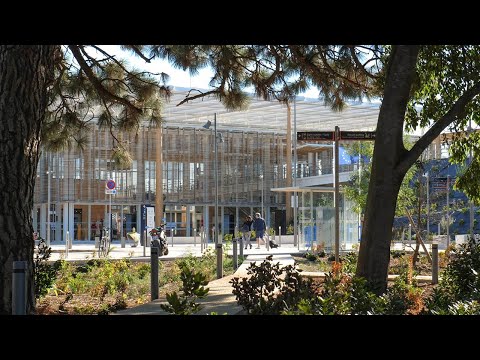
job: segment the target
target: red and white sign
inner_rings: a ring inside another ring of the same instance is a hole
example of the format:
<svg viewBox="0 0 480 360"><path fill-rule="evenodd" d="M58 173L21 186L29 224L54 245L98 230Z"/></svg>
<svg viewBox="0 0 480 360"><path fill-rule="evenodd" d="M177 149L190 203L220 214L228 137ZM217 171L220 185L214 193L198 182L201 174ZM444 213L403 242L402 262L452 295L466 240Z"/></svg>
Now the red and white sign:
<svg viewBox="0 0 480 360"><path fill-rule="evenodd" d="M106 189L113 190L115 189L116 185L115 181L111 179L106 182Z"/></svg>

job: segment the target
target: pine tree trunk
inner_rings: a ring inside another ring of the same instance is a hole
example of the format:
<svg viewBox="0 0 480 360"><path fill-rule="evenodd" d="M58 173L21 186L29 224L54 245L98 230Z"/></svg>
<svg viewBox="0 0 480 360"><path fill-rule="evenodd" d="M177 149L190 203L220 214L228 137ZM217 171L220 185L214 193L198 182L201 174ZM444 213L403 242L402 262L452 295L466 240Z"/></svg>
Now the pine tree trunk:
<svg viewBox="0 0 480 360"><path fill-rule="evenodd" d="M368 193L363 230L356 275L366 278L373 291L379 295L386 290L393 223L399 188L408 169L396 167L407 153L403 143L403 129L405 113L418 55L419 46L394 46L392 52L386 74L385 89L377 127L374 153L372 163L372 170Z"/></svg>
<svg viewBox="0 0 480 360"><path fill-rule="evenodd" d="M32 221L33 198L37 164L39 159L40 131L45 115L48 86L53 78L54 53L56 46L49 45L45 46L34 45L28 46L0 45L0 52L0 314L11 314L12 304L12 271L13 261L27 261L28 266L27 279L27 313L33 313L35 308L33 276L33 251L34 247Z"/></svg>

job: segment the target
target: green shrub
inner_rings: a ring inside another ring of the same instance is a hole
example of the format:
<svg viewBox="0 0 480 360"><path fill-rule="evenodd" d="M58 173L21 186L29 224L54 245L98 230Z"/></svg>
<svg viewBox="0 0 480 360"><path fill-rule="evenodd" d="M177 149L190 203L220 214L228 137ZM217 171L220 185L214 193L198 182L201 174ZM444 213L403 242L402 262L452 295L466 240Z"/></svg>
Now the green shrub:
<svg viewBox="0 0 480 360"><path fill-rule="evenodd" d="M200 305L196 303L197 299L205 297L210 289L203 287L208 284L206 276L187 267L188 266L183 265L181 271L182 289L183 293L180 297L176 292L166 294L168 304L162 304L160 305L162 309L170 313L180 315L188 315L197 312L201 309Z"/></svg>
<svg viewBox="0 0 480 360"><path fill-rule="evenodd" d="M426 303L428 311L432 313L446 313L451 305L458 302L466 302L474 300L480 301L480 244L473 239L469 239L467 243L460 245L451 251L449 262L442 274L439 284L434 290L432 296L428 299Z"/></svg>
<svg viewBox="0 0 480 360"><path fill-rule="evenodd" d="M286 235L293 235L294 233L293 225L291 224L290 223L287 227L286 231Z"/></svg>
<svg viewBox="0 0 480 360"><path fill-rule="evenodd" d="M342 257L342 263L343 267L342 268L345 273L354 274L356 270L358 258L358 253L354 252L350 252L348 253Z"/></svg>
<svg viewBox="0 0 480 360"><path fill-rule="evenodd" d="M296 265L289 265L281 268L279 263L272 264L273 255L269 255L259 266L253 263L247 268L247 274L251 276L241 279L235 276L231 281L233 288L232 293L236 296L237 302L246 310L248 314L278 314L292 309L295 310L302 299L314 297L314 291L311 278L306 280L302 278L296 268Z"/></svg>
<svg viewBox="0 0 480 360"><path fill-rule="evenodd" d="M322 289L319 295L303 299L298 305L296 310L291 310L284 312L284 314L307 315L305 314L320 315L339 315L356 314L360 315L375 314L382 314L384 310L386 302L384 298L377 296L368 289L366 280L362 278L346 275L341 272L341 265L337 265L333 271L328 273L325 278Z"/></svg>
<svg viewBox="0 0 480 360"><path fill-rule="evenodd" d="M38 299L43 296L47 294L49 289L52 287L56 279L56 266L48 264L48 260L50 257L52 252L51 247L47 247L45 240L43 238L39 238L39 243L37 247L35 256L34 261L34 270L35 298Z"/></svg>
<svg viewBox="0 0 480 360"><path fill-rule="evenodd" d="M391 250L390 253L392 258L400 258L406 254L406 252L405 251L395 250Z"/></svg>
<svg viewBox="0 0 480 360"><path fill-rule="evenodd" d="M141 279L145 278L145 276L151 272L151 268L150 264L146 263L142 263L137 266L137 275L139 279Z"/></svg>
<svg viewBox="0 0 480 360"><path fill-rule="evenodd" d="M399 276L394 280L394 284L388 288L386 293L382 296L385 301L385 306L382 314L393 315L403 315L414 309L419 309L422 307L421 298L421 290L418 288L413 274L409 277L409 269L405 267L400 270ZM411 283L409 284L410 279L411 277Z"/></svg>
<svg viewBox="0 0 480 360"><path fill-rule="evenodd" d="M431 311L432 314L439 315L480 315L480 303L475 300L470 301L459 301L454 303L450 305L445 309L440 308Z"/></svg>

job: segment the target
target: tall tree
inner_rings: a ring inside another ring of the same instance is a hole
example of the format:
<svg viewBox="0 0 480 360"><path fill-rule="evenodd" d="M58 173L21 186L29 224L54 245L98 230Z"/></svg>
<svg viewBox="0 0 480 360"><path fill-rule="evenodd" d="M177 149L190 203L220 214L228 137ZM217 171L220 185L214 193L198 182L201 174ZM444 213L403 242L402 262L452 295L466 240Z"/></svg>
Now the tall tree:
<svg viewBox="0 0 480 360"><path fill-rule="evenodd" d="M45 45L20 46L0 45L0 196L2 200L0 206L0 314L11 314L13 261L27 261L27 313L34 312L33 259L34 243L32 221L33 193L41 144L53 150L68 146L85 146L85 131L89 128L93 118L98 116L98 123L108 128L136 129L142 119L156 123L160 122L161 99L169 93L168 88L161 84L166 78L165 74L154 75L128 68L126 64L96 46L89 47L78 45L63 46ZM128 164L130 158L118 140L112 150L112 157L120 167ZM141 46L129 45L124 48L150 60L143 55Z"/></svg>
<svg viewBox="0 0 480 360"><path fill-rule="evenodd" d="M195 72L199 68L209 65L216 71L210 83L212 90L188 96L184 102L206 95L216 96L229 107L245 106L243 89L252 85L257 96L288 102L292 96L311 86L317 87L322 98L336 110L341 110L345 104L345 100L378 95L382 101L378 122L361 244L356 274L365 277L374 291L379 294L386 290L392 227L400 186L407 172L431 142L446 128L463 130L469 118L477 119L480 87L480 46L404 46L373 46L277 45L235 46L223 45L219 46L154 46L152 54L167 58L178 66ZM461 136L453 146L452 157L454 161L463 162L472 148L473 160L463 177L455 184L474 200L480 200L480 184L475 180L480 166L480 134L472 133L469 137ZM420 126L430 128L410 150L406 149L403 142L404 128L415 129Z"/></svg>
<svg viewBox="0 0 480 360"><path fill-rule="evenodd" d="M190 70L194 74L200 67L211 66L215 71L210 84L212 89L206 92L192 90L183 103L207 95L218 97L228 108L240 108L248 105L244 89L253 87L257 96L287 102L296 94L312 86L317 87L323 99L336 110L342 110L347 99L360 99L366 96L380 96L383 100L379 117L357 274L366 277L377 293L384 292L386 285L391 230L399 188L407 171L435 137L445 128L463 129L469 119L475 120L479 109L477 96L480 91L480 48L475 46L391 46L264 45L246 46L223 45L197 46L141 46L129 45L124 47L149 62L153 56L166 58L176 66ZM0 188L3 200L0 206L0 313L11 313L11 282L12 260L27 260L30 271L28 278L28 312L34 311L32 275L33 247L31 210L33 206L33 186L42 138L54 149L75 142L79 145L85 144L83 135L95 114L99 113L98 122L103 126L127 129L135 128L144 116L157 124L160 120L161 95L168 95L168 89L160 84L167 76L160 74L158 79L138 70L129 70L126 65L100 48L77 45L66 46L19 46L1 45L0 50ZM480 187L474 175L480 167L480 135L474 133L467 137L459 138L453 148L452 156L457 161L464 161L472 148L473 160L463 178L456 182L473 199L479 201ZM406 150L402 140L404 125L410 128L434 124L410 150ZM117 140L115 153L119 162L128 162L128 157ZM422 111L415 110L418 104L422 105Z"/></svg>

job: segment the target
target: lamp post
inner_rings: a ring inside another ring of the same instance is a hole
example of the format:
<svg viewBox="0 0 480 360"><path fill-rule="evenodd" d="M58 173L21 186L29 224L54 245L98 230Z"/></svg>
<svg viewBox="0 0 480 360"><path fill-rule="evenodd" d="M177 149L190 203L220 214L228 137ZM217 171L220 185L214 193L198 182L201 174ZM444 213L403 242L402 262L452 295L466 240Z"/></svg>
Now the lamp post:
<svg viewBox="0 0 480 360"><path fill-rule="evenodd" d="M261 183L261 209L262 217L265 218L264 207L264 175L262 174L260 175Z"/></svg>
<svg viewBox="0 0 480 360"><path fill-rule="evenodd" d="M51 191L50 187L51 171L47 169L47 224L46 241L47 247L50 247L51 236L50 231L50 226L51 228L50 221L50 209Z"/></svg>
<svg viewBox="0 0 480 360"><path fill-rule="evenodd" d="M427 196L427 235L426 240L428 240L430 232L429 229L429 219L430 213L429 194L429 172L426 172L424 175L424 177L426 177Z"/></svg>
<svg viewBox="0 0 480 360"><path fill-rule="evenodd" d="M470 198L469 200L470 214L470 219L469 224L470 224L469 228L470 238L473 239L473 233L474 217L474 213L473 202ZM471 118L470 116L467 132L469 137L473 130L471 124ZM472 160L472 148L470 148L469 161L469 166L471 166Z"/></svg>
<svg viewBox="0 0 480 360"><path fill-rule="evenodd" d="M217 140L218 142L217 134L217 130L216 113L214 113L214 138L215 136L214 145L214 170L215 192L214 222L215 230L214 234L216 238L215 240L215 244L217 256L217 277L218 279L223 277L223 255L222 240L220 236L217 236L221 233L218 228L218 183L218 151ZM209 129L212 123L209 119L203 127Z"/></svg>

